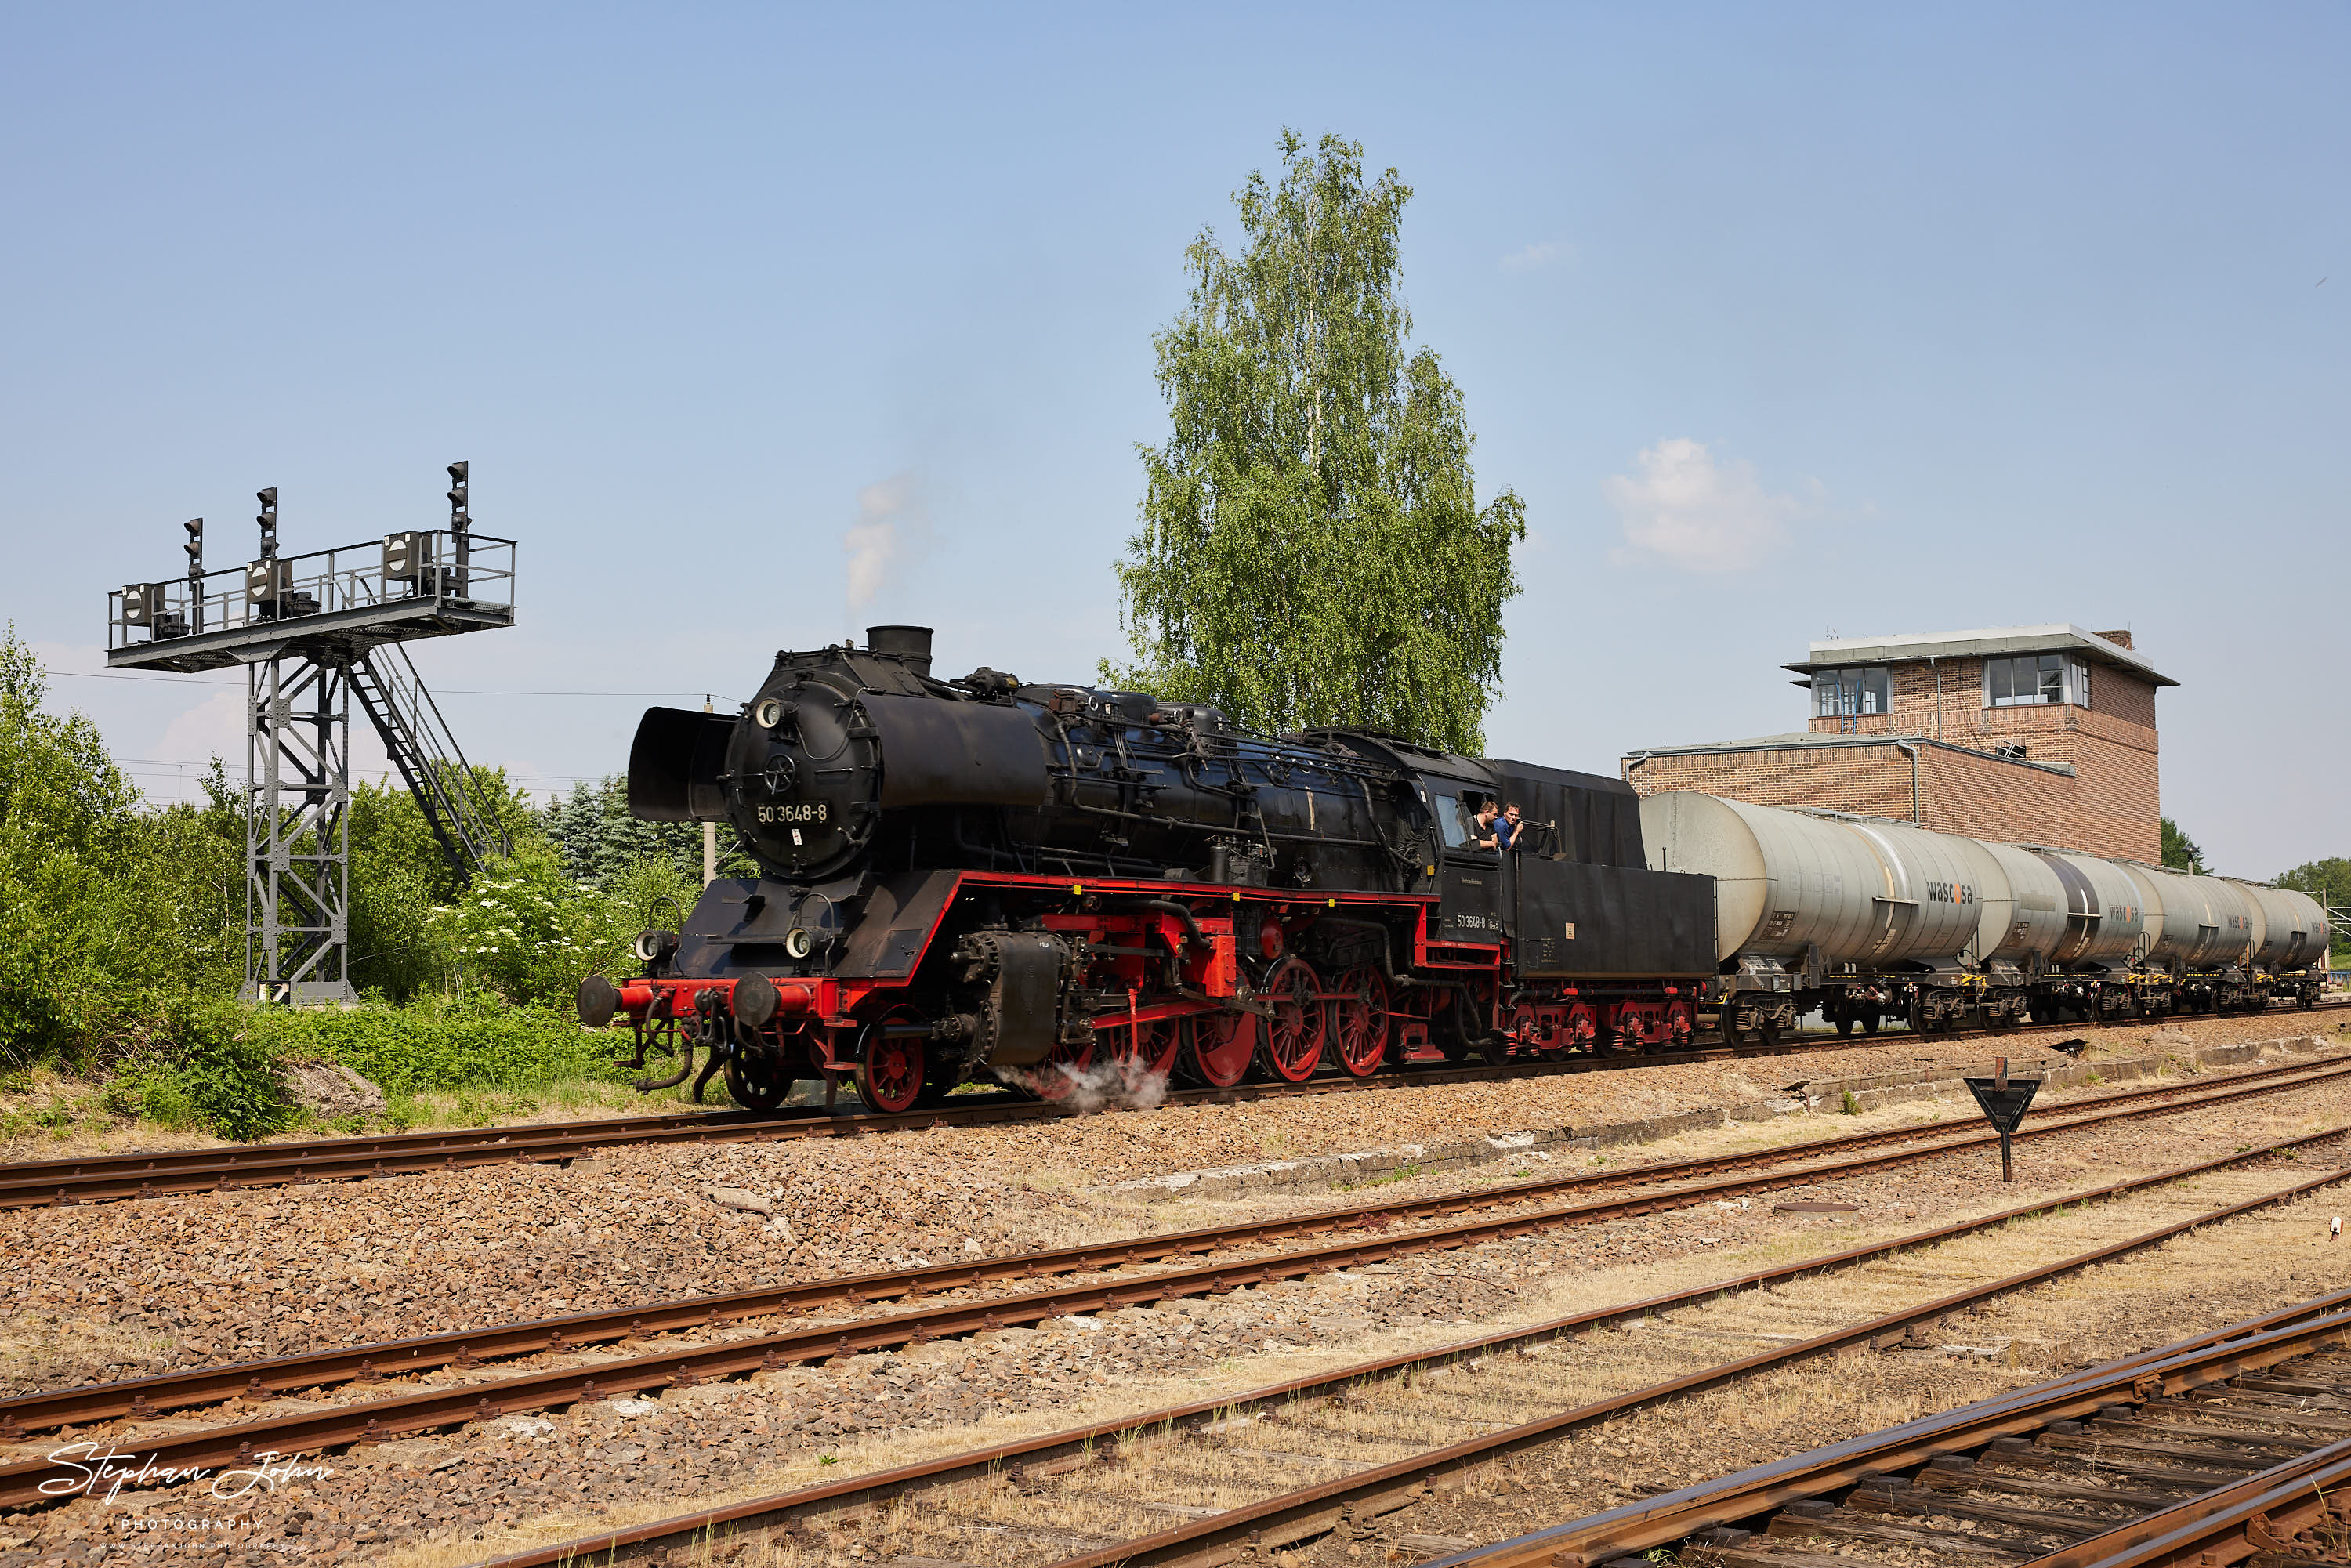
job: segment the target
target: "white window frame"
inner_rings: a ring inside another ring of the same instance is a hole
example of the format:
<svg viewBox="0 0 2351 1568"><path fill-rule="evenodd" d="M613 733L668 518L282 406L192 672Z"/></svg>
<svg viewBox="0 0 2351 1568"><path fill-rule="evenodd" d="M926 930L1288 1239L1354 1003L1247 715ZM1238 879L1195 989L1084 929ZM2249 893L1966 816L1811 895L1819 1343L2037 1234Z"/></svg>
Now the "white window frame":
<svg viewBox="0 0 2351 1568"><path fill-rule="evenodd" d="M2064 705L2090 707L2089 666L2085 661L2070 654L2060 654L2058 694L2053 699L2043 695L2041 661L2050 653L2035 653L1985 659L1983 666L1981 698L1984 707L2022 707ZM2032 679L2032 695L2015 695L2014 684L2017 665L2022 665ZM1995 669L2005 667L2010 679L2011 694L2005 696L1995 695L1993 687Z"/></svg>

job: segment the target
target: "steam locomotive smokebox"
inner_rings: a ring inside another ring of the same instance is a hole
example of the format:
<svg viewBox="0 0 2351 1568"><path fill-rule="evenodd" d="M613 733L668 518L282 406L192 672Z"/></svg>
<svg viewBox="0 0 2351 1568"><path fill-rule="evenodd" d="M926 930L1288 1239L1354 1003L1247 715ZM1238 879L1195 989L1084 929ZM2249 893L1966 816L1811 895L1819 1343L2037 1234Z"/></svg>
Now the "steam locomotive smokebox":
<svg viewBox="0 0 2351 1568"><path fill-rule="evenodd" d="M929 675L932 665L933 628L911 625L881 625L867 628L868 650L873 653L904 659L919 674Z"/></svg>

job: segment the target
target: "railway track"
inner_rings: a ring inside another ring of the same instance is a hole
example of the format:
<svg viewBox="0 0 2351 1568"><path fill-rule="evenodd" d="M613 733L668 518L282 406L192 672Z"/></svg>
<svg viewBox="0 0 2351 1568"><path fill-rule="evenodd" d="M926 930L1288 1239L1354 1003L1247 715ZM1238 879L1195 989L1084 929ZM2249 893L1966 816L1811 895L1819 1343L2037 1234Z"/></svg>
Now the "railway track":
<svg viewBox="0 0 2351 1568"><path fill-rule="evenodd" d="M2294 1310L2299 1321L2258 1320L2122 1363L1671 1493L1653 1500L1446 1557L1428 1568L1588 1568L1592 1563L1648 1563L1639 1552L1669 1546L1688 1568L1800 1568L1828 1552L1843 1563L1947 1558L2051 1568L2212 1568L2250 1559L2271 1568L2351 1557L2351 1520L2335 1490L2351 1479L2351 1360L2344 1336L2351 1322L2338 1294Z"/></svg>
<svg viewBox="0 0 2351 1568"><path fill-rule="evenodd" d="M810 1107L772 1112L670 1113L606 1120L388 1134L238 1147L108 1155L0 1164L0 1208L105 1202L248 1186L340 1181L521 1161L560 1163L618 1147L660 1143L739 1142L885 1134L945 1125L972 1125L1088 1113L1069 1103L1039 1102L1005 1093L956 1097L960 1103L902 1115L833 1114ZM1326 1077L1298 1084L1246 1084L1228 1089L1173 1091L1163 1103L1208 1103L1499 1081L1700 1061L1787 1055L1855 1046L1854 1040L1828 1036L1767 1046L1709 1047L1654 1056L1606 1057L1424 1070L1364 1078ZM2046 1025L2001 1031L1994 1038L2012 1040L2061 1031L2070 1026Z"/></svg>
<svg viewBox="0 0 2351 1568"><path fill-rule="evenodd" d="M1919 1129L1854 1135L1758 1154L1684 1160L1334 1210L1254 1224L1123 1239L1093 1246L594 1313L58 1391L0 1402L0 1438L127 1419L139 1422L198 1405L326 1387L549 1353L562 1355L658 1334L738 1330L746 1320L821 1305L857 1304L1080 1273L1096 1277L1002 1295L668 1349L636 1346L601 1359L190 1431L124 1437L162 1466L220 1465L256 1451L301 1452L542 1408L747 1375L811 1362L1343 1270L1408 1256L1862 1174L1990 1145L1993 1135ZM2023 1130L2022 1137L2052 1137L2126 1118L2175 1113L2351 1077L2351 1060L2201 1090L2179 1085L2105 1096L2074 1114ZM0 1505L25 1506L68 1475L55 1461L0 1466ZM1600 1186L1630 1186L1634 1192L1405 1231L1396 1225L1524 1204ZM2264 1157L2267 1148L2062 1199L2101 1198ZM1332 1235L1343 1237L1280 1253L1200 1265L1197 1256L1256 1242ZM1896 1244L1912 1247L1993 1223L1980 1220ZM1829 1265L1815 1260L1771 1275L1794 1277ZM2339 1135L2339 1129L2294 1142L2297 1146ZM1696 1177L1660 1191L1654 1183Z"/></svg>
<svg viewBox="0 0 2351 1568"><path fill-rule="evenodd" d="M489 1559L485 1568L655 1561L682 1548L721 1561L737 1542L766 1540L839 1551L856 1531L872 1562L902 1557L935 1563L1057 1563L1057 1568L1105 1568L1249 1561L1337 1531L1345 1539L1379 1539L1379 1521L1508 1457L1624 1416L1816 1357L1896 1345L1969 1308L2351 1179L2338 1168L2215 1207L2199 1203L2179 1218L2005 1276L1802 1337L1777 1333L1775 1347L1593 1399L1562 1398L1581 1359L1552 1354L1604 1328L1752 1299L1797 1281L1946 1243L2067 1206L2130 1197L2342 1135L2337 1130L1821 1258L1254 1389L816 1485ZM2090 1410L2147 1375L2182 1379L2193 1354L2226 1365L2251 1335L2284 1346L2307 1318L2324 1322L2297 1343L2314 1345L2351 1329L2351 1290L2210 1335L2058 1381L2075 1389L2064 1411ZM1552 1557L1550 1543L1511 1561L1587 1567L1646 1548L1611 1541L1594 1554ZM1438 1553L1436 1539L1401 1535L1412 1559ZM1649 1545L1691 1534L1698 1526L1651 1535Z"/></svg>

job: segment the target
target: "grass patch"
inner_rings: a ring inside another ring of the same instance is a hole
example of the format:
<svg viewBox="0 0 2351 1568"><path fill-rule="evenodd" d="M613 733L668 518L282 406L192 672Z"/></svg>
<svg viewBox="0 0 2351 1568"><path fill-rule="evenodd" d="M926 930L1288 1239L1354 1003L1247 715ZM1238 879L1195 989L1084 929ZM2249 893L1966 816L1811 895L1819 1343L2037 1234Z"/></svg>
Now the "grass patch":
<svg viewBox="0 0 2351 1568"><path fill-rule="evenodd" d="M1350 1184L1335 1184L1329 1189L1337 1192L1353 1191L1386 1185L1393 1185L1417 1177L1424 1173L1425 1167L1418 1163L1407 1163L1388 1173Z"/></svg>

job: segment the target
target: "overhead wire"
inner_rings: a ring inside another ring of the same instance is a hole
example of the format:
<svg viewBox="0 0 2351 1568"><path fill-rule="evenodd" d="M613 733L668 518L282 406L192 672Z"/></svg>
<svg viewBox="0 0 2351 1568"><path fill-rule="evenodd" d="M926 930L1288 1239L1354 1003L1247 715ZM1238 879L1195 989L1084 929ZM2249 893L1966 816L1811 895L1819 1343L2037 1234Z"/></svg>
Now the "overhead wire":
<svg viewBox="0 0 2351 1568"><path fill-rule="evenodd" d="M506 690L434 686L431 689L436 696L444 695L474 695L505 696L569 697L682 697L705 695L702 690L630 691ZM153 675L116 672L52 671L47 674L65 678L134 680L171 682L181 685L203 685L231 689L240 688L244 683L199 680L172 675Z"/></svg>

